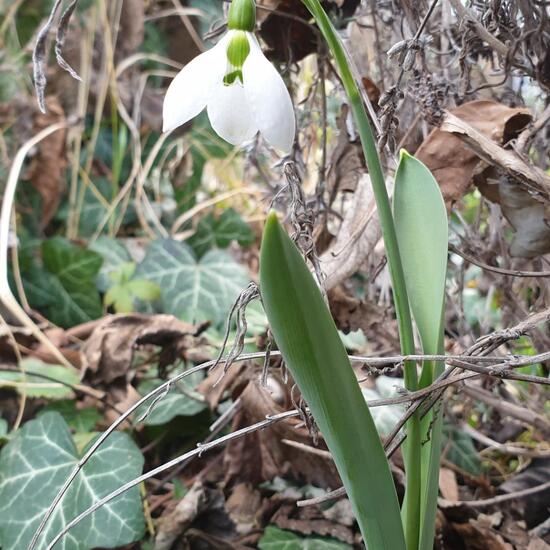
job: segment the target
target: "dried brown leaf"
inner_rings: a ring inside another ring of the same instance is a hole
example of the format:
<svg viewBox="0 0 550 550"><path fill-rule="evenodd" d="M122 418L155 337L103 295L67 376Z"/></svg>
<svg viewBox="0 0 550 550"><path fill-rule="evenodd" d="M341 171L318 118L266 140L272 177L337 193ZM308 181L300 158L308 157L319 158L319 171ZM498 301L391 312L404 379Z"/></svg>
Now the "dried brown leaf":
<svg viewBox="0 0 550 550"><path fill-rule="evenodd" d="M283 443L285 439L312 446L311 437L299 418L291 418L273 425L270 429L253 433L229 443L224 454L224 468L227 483L249 482L255 484L272 479L276 476L288 477L323 487L338 487L339 480L334 464L330 459L295 448ZM270 392L261 386L256 375L247 385L240 395L241 406L233 421L232 429L235 430L265 419L267 415L275 414L290 409L290 403L286 403L282 406L274 401ZM277 377L270 375L268 384L279 394L281 390L275 386L286 387Z"/></svg>
<svg viewBox="0 0 550 550"><path fill-rule="evenodd" d="M206 509L208 502L207 492L201 482L196 482L191 488L182 500L180 500L176 507L168 513L163 515L157 522L157 532L155 538L154 550L170 550L173 544L189 527L193 522Z"/></svg>
<svg viewBox="0 0 550 550"><path fill-rule="evenodd" d="M126 387L126 376L131 367L136 346L153 345L161 348L158 360L160 367L173 363L176 358L184 357L185 351L196 344L196 337L204 330L204 326L188 324L170 315L153 315L132 314L108 316L95 327L91 335L81 348L82 362L85 379L95 386L101 384L109 385L117 382Z"/></svg>
<svg viewBox="0 0 550 550"><path fill-rule="evenodd" d="M355 191L358 181L366 173L366 168L361 145L359 141L351 141L347 124L349 112L349 108L345 105L341 107L340 115L337 120L338 132L338 138L330 159L330 169L328 173L327 184L331 203L333 202L338 192L351 192Z"/></svg>
<svg viewBox="0 0 550 550"><path fill-rule="evenodd" d="M448 208L461 199L470 187L475 171L482 160L460 138L439 129L434 129L416 152L416 156L432 171L442 190ZM452 114L466 122L486 137L501 145L516 137L523 128L531 121L532 117L528 109L520 108L512 108L493 101L483 100L476 100L462 105L451 111Z"/></svg>
<svg viewBox="0 0 550 550"><path fill-rule="evenodd" d="M532 197L526 189L517 182L503 176L499 182L499 195L502 211L516 232L510 247L511 256L526 258L534 258L550 252L550 204L544 204Z"/></svg>
<svg viewBox="0 0 550 550"><path fill-rule="evenodd" d="M230 517L235 524L237 533L244 535L250 533L256 524L256 515L261 506L261 495L259 491L253 488L250 484L245 483L241 483L236 485L226 502L226 509Z"/></svg>
<svg viewBox="0 0 550 550"><path fill-rule="evenodd" d="M505 542L503 538L490 526L485 524L478 520L474 519L470 519L468 523L461 523L463 524L454 523L453 528L461 538L466 548L473 550L514 550L513 546Z"/></svg>
<svg viewBox="0 0 550 550"><path fill-rule="evenodd" d="M42 228L46 227L57 211L65 188L65 171L67 164L65 152L66 140L66 129L54 133L40 142L27 175L27 178L40 195L42 199L42 213L40 224ZM50 96L46 100L46 114L38 113L34 120L33 133L37 133L52 124L63 121L66 116L56 97Z"/></svg>
<svg viewBox="0 0 550 550"><path fill-rule="evenodd" d="M326 519L316 509L309 507L298 508L293 504L288 503L282 506L274 515L270 521L282 529L294 531L306 536L314 535L334 538L351 545L354 541L353 532L350 528L338 523L333 522Z"/></svg>
<svg viewBox="0 0 550 550"><path fill-rule="evenodd" d="M439 487L441 494L446 500L451 501L459 501L459 491L456 474L452 469L441 467L439 475Z"/></svg>

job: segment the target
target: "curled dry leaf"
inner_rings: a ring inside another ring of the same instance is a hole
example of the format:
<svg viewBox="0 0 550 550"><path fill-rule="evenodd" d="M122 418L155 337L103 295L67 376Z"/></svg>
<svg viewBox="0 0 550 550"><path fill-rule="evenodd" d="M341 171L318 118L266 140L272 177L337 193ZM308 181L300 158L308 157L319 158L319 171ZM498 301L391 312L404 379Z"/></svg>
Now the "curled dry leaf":
<svg viewBox="0 0 550 550"><path fill-rule="evenodd" d="M231 519L235 525L237 533L241 535L250 533L254 528L256 524L256 516L261 506L262 497L259 491L255 489L251 484L243 483L239 483L234 487L232 492L226 502L226 509Z"/></svg>
<svg viewBox="0 0 550 550"><path fill-rule="evenodd" d="M274 424L270 429L251 433L244 437L229 443L224 454L224 468L227 483L242 482L258 483L271 480L277 476L294 478L321 487L337 487L341 485L333 462L326 457L289 446L282 441L290 440L310 446L314 446L309 433L299 418L292 418ZM256 375L246 386L240 395L241 405L233 421L232 430L236 430L265 419L267 415L277 414L292 407L289 397L283 407L274 401L270 392L260 384ZM286 388L285 393L289 392L288 387L275 377L270 375L270 385L279 393L276 385ZM320 442L319 447L325 449L324 443Z"/></svg>
<svg viewBox="0 0 550 550"><path fill-rule="evenodd" d="M329 293L329 300L331 311L339 329L346 333L353 332L360 330L366 335L367 341L375 343L383 349L392 349L398 341L398 332L396 323L382 306L367 300L363 300L345 292L343 286L336 286Z"/></svg>
<svg viewBox="0 0 550 550"><path fill-rule="evenodd" d="M429 135L414 155L420 160L432 171L440 186L448 208L463 197L472 183L472 179L481 162L481 158L458 137L449 133L436 128ZM501 145L516 137L519 133L532 119L529 110L522 108L512 108L494 101L482 100L476 100L462 105L451 111L452 114L466 122L486 137Z"/></svg>
<svg viewBox="0 0 550 550"><path fill-rule="evenodd" d="M330 537L344 542L350 545L354 543L354 538L352 530L348 527L340 523L331 521L326 519L318 508L310 507L296 507L295 503L285 503L276 512L269 522L276 525L281 529L288 530L299 533L306 536L315 535L325 537Z"/></svg>
<svg viewBox="0 0 550 550"><path fill-rule="evenodd" d="M350 136L348 124L349 108L347 105L343 105L340 112L340 116L337 118L338 136L337 143L333 150L329 164L330 168L328 173L327 184L331 203L333 202L338 192L355 192L359 179L367 172L361 145L358 139L352 140Z"/></svg>
<svg viewBox="0 0 550 550"><path fill-rule="evenodd" d="M439 129L434 129L418 150L416 156L432 170L441 187L448 209L465 194L473 182L486 198L501 205L503 213L516 231L510 247L510 254L516 257L533 258L550 252L550 206L547 201L548 176L511 152L500 147L516 137L531 120L530 111L520 108L512 108L492 101L480 100L464 104L451 112L454 116ZM457 127L460 120L465 122L464 128Z"/></svg>
<svg viewBox="0 0 550 550"><path fill-rule="evenodd" d="M454 471L448 468L441 468L439 476L439 487L441 494L446 500L451 501L459 501L459 490L456 475Z"/></svg>
<svg viewBox="0 0 550 550"><path fill-rule="evenodd" d="M465 194L472 183L472 178L482 161L460 138L436 128L430 134L414 155L425 164L432 172L439 184L448 209ZM451 113L469 124L479 132L501 145L516 137L519 133L531 120L531 115L527 109L508 107L494 101L475 100L453 109Z"/></svg>
<svg viewBox="0 0 550 550"><path fill-rule="evenodd" d="M344 217L337 236L333 241L329 249L322 254L320 260L325 276L325 285L327 290L333 288L357 271L367 257L374 249L381 236L381 231L376 209L376 205L369 178L366 174L357 181L357 186L350 208L346 209Z"/></svg>
<svg viewBox="0 0 550 550"><path fill-rule="evenodd" d="M121 8L120 29L116 47L115 55L118 62L135 53L139 48L143 42L145 31L145 8L146 4L141 0L125 0L122 4Z"/></svg>
<svg viewBox="0 0 550 550"><path fill-rule="evenodd" d="M534 258L550 252L550 203L545 204L533 198L525 188L515 181L504 176L499 179L498 187L501 207L504 214L516 232L510 247L510 254L515 257L528 258Z"/></svg>
<svg viewBox="0 0 550 550"><path fill-rule="evenodd" d="M67 163L65 153L66 130L61 130L52 134L40 142L37 148L37 152L26 175L27 179L40 195L42 199L42 213L40 224L42 228L46 227L57 211L65 186L65 170ZM33 132L37 133L52 124L63 121L65 117L63 109L55 97L51 96L46 99L46 114L41 113L36 109L37 115L34 120Z"/></svg>
<svg viewBox="0 0 550 550"><path fill-rule="evenodd" d="M172 363L177 359L185 357L186 350L195 346L197 338L204 329L204 325L194 325L181 321L172 315L156 315L152 316L137 314L115 315L106 317L95 327L91 335L81 348L82 362L84 378L94 386L101 384L111 385L120 382L126 388L126 376L131 367L136 347L143 345L153 345L161 348L158 360L160 368Z"/></svg>
<svg viewBox="0 0 550 550"><path fill-rule="evenodd" d="M188 529L198 516L204 512L208 504L208 498L206 490L201 482L196 482L174 509L162 516L157 523L154 550L170 550L174 542Z"/></svg>
<svg viewBox="0 0 550 550"><path fill-rule="evenodd" d="M470 519L468 523L453 524L453 530L457 532L460 537L467 548L473 550L512 550L515 548L509 544L489 525L480 520Z"/></svg>
<svg viewBox="0 0 550 550"><path fill-rule="evenodd" d="M212 410L215 410L226 393L232 394L236 391L237 387L243 383L241 375L247 368L247 364L243 362L234 363L224 374L223 372L224 363L220 363L197 387L197 391L205 396L207 402Z"/></svg>

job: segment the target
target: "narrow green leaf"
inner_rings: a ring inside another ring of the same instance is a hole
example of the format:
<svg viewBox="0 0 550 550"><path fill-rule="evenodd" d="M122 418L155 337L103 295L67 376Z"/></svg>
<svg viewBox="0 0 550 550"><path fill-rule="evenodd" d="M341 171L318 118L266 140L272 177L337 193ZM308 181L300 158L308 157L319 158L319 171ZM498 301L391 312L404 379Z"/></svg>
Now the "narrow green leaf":
<svg viewBox="0 0 550 550"><path fill-rule="evenodd" d="M412 312L419 330L425 354L436 354L440 335L441 313L443 309L448 247L448 225L446 209L441 192L436 180L424 164L402 150L395 180L394 216L399 248L404 269L408 294Z"/></svg>
<svg viewBox="0 0 550 550"><path fill-rule="evenodd" d="M377 550L402 550L405 546L398 502L390 470L377 431L333 320L320 292L299 251L278 222L276 214L272 212L268 217L262 243L260 269L260 285L263 301L273 334L285 361L327 443L351 502L365 541L369 548Z"/></svg>
<svg viewBox="0 0 550 550"><path fill-rule="evenodd" d="M361 142L371 181L384 241L392 286L395 309L398 323L401 351L404 355L414 354L415 350L413 328L405 278L392 211L382 168L373 132L358 85L348 62L348 55L337 32L319 0L301 0L312 15L334 58L346 93ZM418 513L420 498L420 425L418 415L414 414L407 423L407 447L404 458L407 477L406 493L411 497L406 499L407 511L404 515L407 546L409 550L416 550L418 542L418 522L415 517ZM411 392L419 389L415 362L405 361L404 366L405 387Z"/></svg>
<svg viewBox="0 0 550 550"><path fill-rule="evenodd" d="M399 248L403 265L410 305L419 332L424 354L439 354L443 352L443 319L448 247L448 223L445 205L439 186L430 171L420 161L402 150L395 181L394 216ZM443 411L439 403L421 422L421 439L426 442L421 448L421 483L419 525L419 550L430 550L433 546L437 500ZM429 361L424 363L419 387L427 387L443 369L443 365ZM405 450L410 453L410 446Z"/></svg>

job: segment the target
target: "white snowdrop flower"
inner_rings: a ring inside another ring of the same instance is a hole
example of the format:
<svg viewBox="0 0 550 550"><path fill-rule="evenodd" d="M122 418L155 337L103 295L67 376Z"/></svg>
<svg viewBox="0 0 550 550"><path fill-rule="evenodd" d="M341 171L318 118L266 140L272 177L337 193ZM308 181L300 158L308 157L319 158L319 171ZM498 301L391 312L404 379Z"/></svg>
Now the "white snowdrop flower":
<svg viewBox="0 0 550 550"><path fill-rule="evenodd" d="M214 47L194 59L183 68L171 83L165 96L163 110L163 132L171 131L196 116L206 107L212 127L220 137L234 145L239 145L251 139L259 132L274 147L284 153L290 153L296 130L294 110L289 93L279 73L264 55L254 33L256 8L253 0L232 0L228 18L228 31Z"/></svg>

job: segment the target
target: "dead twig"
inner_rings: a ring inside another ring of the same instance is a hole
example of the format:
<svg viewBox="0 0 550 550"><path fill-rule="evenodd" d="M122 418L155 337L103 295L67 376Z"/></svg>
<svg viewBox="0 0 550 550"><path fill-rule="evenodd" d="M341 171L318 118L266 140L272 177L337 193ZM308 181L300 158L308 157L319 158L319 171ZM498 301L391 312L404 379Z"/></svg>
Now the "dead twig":
<svg viewBox="0 0 550 550"><path fill-rule="evenodd" d="M45 90L47 82L45 71L47 38L54 21L58 14L64 0L56 0L46 23L39 32L33 52L33 68L35 88L37 96L37 101L41 112L46 113L45 102ZM79 76L65 60L62 55L62 51L70 19L76 7L78 0L72 0L72 1L61 16L57 30L55 49L56 59L61 68L67 71L74 79L81 80Z"/></svg>
<svg viewBox="0 0 550 550"><path fill-rule="evenodd" d="M511 270L489 265L482 262L473 256L453 245L449 243L449 250L454 253L460 256L467 261L485 270L508 276L527 278L525 277L543 278L550 277L550 271L533 271Z"/></svg>
<svg viewBox="0 0 550 550"><path fill-rule="evenodd" d="M442 499L438 499L438 502L447 509L454 508L458 508L464 506L478 508L488 507L512 500L522 499L547 490L550 489L550 480L549 482L527 489L507 494L496 496L492 498L486 499L467 501L449 501Z"/></svg>

